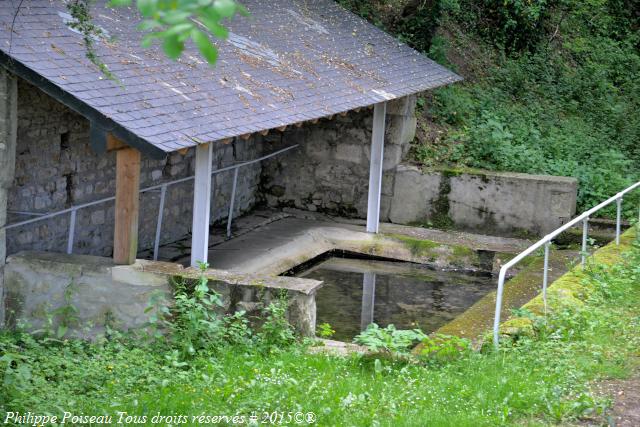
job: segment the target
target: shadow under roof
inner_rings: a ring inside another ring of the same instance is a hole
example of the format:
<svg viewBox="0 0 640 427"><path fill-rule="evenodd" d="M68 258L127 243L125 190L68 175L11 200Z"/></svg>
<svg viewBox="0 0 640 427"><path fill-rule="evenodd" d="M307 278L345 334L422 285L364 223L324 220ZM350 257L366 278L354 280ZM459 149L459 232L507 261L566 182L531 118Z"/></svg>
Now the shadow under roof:
<svg viewBox="0 0 640 427"><path fill-rule="evenodd" d="M141 47L142 32L135 29L141 18L133 8L110 9L100 0L91 8L95 23L108 37L95 41L97 54L122 84L108 79L87 58L81 34L66 25L71 18L62 0L24 0L16 16L16 6L0 8L0 63L88 118L96 128L113 133L130 144L155 157L201 143L214 141L316 119L423 91L457 81L460 77L329 0L247 0L242 2L250 12L250 17L237 17L229 22L230 35L227 41L216 41L220 55L214 68L205 62L193 46L188 46L179 61L169 60L158 46L147 49ZM9 32L15 15L13 35Z"/></svg>

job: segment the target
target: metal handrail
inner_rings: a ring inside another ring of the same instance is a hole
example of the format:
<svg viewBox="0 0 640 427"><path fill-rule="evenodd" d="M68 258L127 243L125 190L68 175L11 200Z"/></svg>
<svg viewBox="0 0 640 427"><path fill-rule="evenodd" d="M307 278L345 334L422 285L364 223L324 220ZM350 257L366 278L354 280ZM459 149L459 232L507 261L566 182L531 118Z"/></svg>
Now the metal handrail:
<svg viewBox="0 0 640 427"><path fill-rule="evenodd" d="M42 214L35 218L11 224L7 224L0 226L0 230L8 230L70 213L69 230L67 244L67 254L73 253L75 230L78 210L100 204L116 200L114 196L110 197L78 205L48 214ZM228 166L212 171L211 176L227 171L234 170L234 174L232 184L232 190L229 211L227 221L227 237L231 237L231 225L233 218L233 214L238 175L238 170L242 167L257 163L295 148L299 146L299 143L258 158ZM154 244L153 260L157 260L159 252L159 245L162 227L162 220L164 208L166 192L168 186L193 180L194 176L187 177L151 186L144 188L139 191L140 194L151 191L160 190L160 199Z"/></svg>
<svg viewBox="0 0 640 427"><path fill-rule="evenodd" d="M621 217L623 196L640 187L640 181L629 187L572 220L548 234L512 259L500 268L498 282L498 286L496 298L496 308L493 329L493 342L496 349L499 349L499 329L505 278L508 270L523 259L544 245L544 256L543 287L542 291L545 314L547 309L547 296L548 274L549 252L551 241L560 234L582 221L582 233L581 264L583 269L585 267L587 252L588 224L590 216L614 202L616 202L617 207L616 222L616 235L615 242L618 246L620 242L621 226ZM640 227L640 213L638 223Z"/></svg>

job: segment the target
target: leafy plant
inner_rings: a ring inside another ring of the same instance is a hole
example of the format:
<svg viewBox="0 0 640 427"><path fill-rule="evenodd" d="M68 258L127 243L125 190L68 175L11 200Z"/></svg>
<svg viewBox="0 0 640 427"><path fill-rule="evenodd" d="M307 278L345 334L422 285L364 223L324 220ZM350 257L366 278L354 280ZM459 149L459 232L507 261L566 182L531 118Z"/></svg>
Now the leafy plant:
<svg viewBox="0 0 640 427"><path fill-rule="evenodd" d="M264 310L264 315L266 319L257 334L258 339L263 346L271 351L275 351L289 346L295 342L295 334L293 328L288 321L286 317L286 312L288 305L288 300L286 294L282 293L275 298Z"/></svg>
<svg viewBox="0 0 640 427"><path fill-rule="evenodd" d="M441 362L448 362L465 357L472 351L470 341L466 339L448 335L440 334L436 334L426 337L422 340L419 354L424 358Z"/></svg>
<svg viewBox="0 0 640 427"><path fill-rule="evenodd" d="M104 75L108 78L117 81L117 79L109 69L107 65L100 59L95 50L95 39L99 40L105 37L102 29L93 22L93 17L90 11L91 0L71 0L66 5L67 9L74 20L69 23L70 27L78 31L82 34L86 52L86 56L93 64L97 66Z"/></svg>
<svg viewBox="0 0 640 427"><path fill-rule="evenodd" d="M174 303L170 310L164 310L157 320L167 331L172 342L181 349L181 356L186 357L193 357L197 352L218 347L225 335L225 323L215 311L223 306L219 294L209 288L207 278L204 273L207 268L206 264L199 264L201 275L195 284L180 279L174 281Z"/></svg>
<svg viewBox="0 0 640 427"><path fill-rule="evenodd" d="M407 354L415 344L427 338L423 332L417 329L411 330L397 330L394 325L389 325L385 328L380 328L377 324L373 323L368 326L366 330L362 332L354 338L354 342L365 346L375 352L382 352Z"/></svg>
<svg viewBox="0 0 640 427"><path fill-rule="evenodd" d="M336 332L329 323L323 323L319 325L318 326L318 333L321 338L328 338L332 337L335 333Z"/></svg>

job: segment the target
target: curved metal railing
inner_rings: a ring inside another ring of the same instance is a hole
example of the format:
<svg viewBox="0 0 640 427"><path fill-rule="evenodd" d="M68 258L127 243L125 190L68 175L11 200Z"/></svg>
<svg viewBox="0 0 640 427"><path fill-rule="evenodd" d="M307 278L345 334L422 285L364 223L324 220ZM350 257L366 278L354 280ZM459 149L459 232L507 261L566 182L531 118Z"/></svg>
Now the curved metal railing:
<svg viewBox="0 0 640 427"><path fill-rule="evenodd" d="M505 280L507 271L526 257L540 248L544 246L544 264L542 293L545 311L546 313L547 301L548 269L550 245L553 239L563 232L576 225L582 222L582 232L581 263L584 268L588 254L587 250L588 230L588 224L590 216L616 201L617 206L616 223L616 245L620 244L621 224L621 218L623 197L634 190L640 188L640 181L629 187L584 213L550 233L522 252L501 267L498 280L498 286L496 298L496 308L493 329L493 342L496 349L499 349L499 329ZM640 228L640 213L639 215L638 225Z"/></svg>

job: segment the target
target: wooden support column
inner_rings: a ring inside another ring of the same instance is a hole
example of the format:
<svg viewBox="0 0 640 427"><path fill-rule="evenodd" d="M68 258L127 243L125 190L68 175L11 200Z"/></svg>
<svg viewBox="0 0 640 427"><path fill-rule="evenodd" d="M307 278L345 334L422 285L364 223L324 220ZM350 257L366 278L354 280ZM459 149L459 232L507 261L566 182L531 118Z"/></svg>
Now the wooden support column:
<svg viewBox="0 0 640 427"><path fill-rule="evenodd" d="M384 150L385 118L386 114L386 103L379 103L374 106L371 150L370 163L370 174L368 195L367 224L366 228L367 232L378 233L380 213L380 204L382 181L382 177Z"/></svg>
<svg viewBox="0 0 640 427"><path fill-rule="evenodd" d="M17 94L17 78L11 72L0 66L0 226L4 226L7 221L7 210L9 191L13 184L14 179L17 138L18 107ZM4 326L5 312L4 269L6 257L6 229L0 229L0 328Z"/></svg>
<svg viewBox="0 0 640 427"><path fill-rule="evenodd" d="M116 180L114 246L113 256L115 264L135 264L138 242L139 200L140 180L140 171L141 155L138 150L125 146L113 136L108 135L108 143L118 147L116 153Z"/></svg>
<svg viewBox="0 0 640 427"><path fill-rule="evenodd" d="M201 144L196 147L193 213L191 250L191 266L197 267L198 262L208 263L208 250L211 196L212 171L213 151L213 144L209 143L207 144Z"/></svg>

